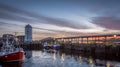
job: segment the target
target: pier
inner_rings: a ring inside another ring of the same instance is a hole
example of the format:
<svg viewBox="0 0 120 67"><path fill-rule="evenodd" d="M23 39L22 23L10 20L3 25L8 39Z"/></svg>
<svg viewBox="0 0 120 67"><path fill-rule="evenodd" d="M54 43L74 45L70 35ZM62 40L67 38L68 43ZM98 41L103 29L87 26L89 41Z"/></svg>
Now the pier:
<svg viewBox="0 0 120 67"><path fill-rule="evenodd" d="M103 35L95 35L87 36L83 36L69 37L58 38L54 39L56 40L56 42L63 44L97 44L95 45L100 44L119 44L120 42L119 43L120 38L120 34L107 34Z"/></svg>

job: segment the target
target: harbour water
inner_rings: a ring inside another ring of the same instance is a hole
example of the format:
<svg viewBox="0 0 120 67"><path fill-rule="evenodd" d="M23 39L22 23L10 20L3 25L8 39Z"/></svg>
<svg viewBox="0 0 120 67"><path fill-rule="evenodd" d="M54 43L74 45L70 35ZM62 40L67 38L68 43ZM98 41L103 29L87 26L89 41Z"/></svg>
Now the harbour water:
<svg viewBox="0 0 120 67"><path fill-rule="evenodd" d="M120 62L118 61L113 60L99 59L93 57L88 55L87 56L83 56L82 54L69 53L68 51L67 53L63 51L59 50L60 51L52 50L35 50L37 51L33 50L35 51L25 51L26 53L26 55L23 62L5 63L1 64L0 67L120 67Z"/></svg>

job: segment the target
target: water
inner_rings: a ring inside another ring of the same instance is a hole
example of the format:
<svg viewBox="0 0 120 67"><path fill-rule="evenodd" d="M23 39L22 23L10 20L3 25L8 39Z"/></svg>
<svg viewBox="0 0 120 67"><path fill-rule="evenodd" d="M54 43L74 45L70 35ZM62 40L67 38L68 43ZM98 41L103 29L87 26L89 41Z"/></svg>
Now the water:
<svg viewBox="0 0 120 67"><path fill-rule="evenodd" d="M105 60L101 59L103 60L92 58L91 56L87 56L85 57L80 54L68 53L62 51L48 50L41 50L37 51L26 51L26 55L24 61L22 62L7 63L0 65L0 67L120 67L120 62L116 61Z"/></svg>

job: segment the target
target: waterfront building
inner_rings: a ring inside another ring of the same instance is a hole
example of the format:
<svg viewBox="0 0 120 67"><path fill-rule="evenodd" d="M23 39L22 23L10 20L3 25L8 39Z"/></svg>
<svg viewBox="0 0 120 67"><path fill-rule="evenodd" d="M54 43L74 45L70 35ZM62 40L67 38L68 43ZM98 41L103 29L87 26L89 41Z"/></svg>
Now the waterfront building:
<svg viewBox="0 0 120 67"><path fill-rule="evenodd" d="M24 42L25 38L25 36L24 35L21 35L17 36L17 41L22 42Z"/></svg>
<svg viewBox="0 0 120 67"><path fill-rule="evenodd" d="M25 42L31 42L32 40L32 26L28 24L28 25L25 26Z"/></svg>

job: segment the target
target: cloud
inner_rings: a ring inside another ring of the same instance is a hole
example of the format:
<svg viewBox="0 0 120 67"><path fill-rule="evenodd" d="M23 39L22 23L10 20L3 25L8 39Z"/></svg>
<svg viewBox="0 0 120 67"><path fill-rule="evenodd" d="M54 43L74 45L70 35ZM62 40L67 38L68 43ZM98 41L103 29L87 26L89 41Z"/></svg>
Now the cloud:
<svg viewBox="0 0 120 67"><path fill-rule="evenodd" d="M120 18L119 17L111 16L101 16L99 17L95 17L92 19L92 23L93 23L105 28L115 30L120 30Z"/></svg>
<svg viewBox="0 0 120 67"><path fill-rule="evenodd" d="M23 22L25 23L26 21L28 23L29 21L29 23L33 20L19 16L12 14L4 12L1 12L0 10L0 19L10 20Z"/></svg>
<svg viewBox="0 0 120 67"><path fill-rule="evenodd" d="M35 35L44 35L44 36L47 36L48 35L48 36L57 36L57 37L61 37L62 36L63 37L64 36L64 37L67 37L67 36L76 36L77 35L77 36L80 36L80 35L86 35L86 33L82 32L65 31L63 30L63 31L62 30L45 29L45 28L39 28L39 27L35 27L33 26L33 29L37 29L33 31L33 34L35 34ZM13 26L17 26L17 28L19 28L22 27L23 29L24 25L14 24L13 23L0 22L0 25L3 25L2 27L0 27L1 30L0 30L0 32L5 33L5 32L10 32L13 33L16 32L16 29L11 31L11 29ZM24 33L22 29L21 31L19 30L19 31L17 31L18 34L21 34L21 33L23 34ZM44 32L43 31L41 32L40 30L44 30ZM37 31L39 29L39 31ZM47 31L45 32L45 31ZM18 30L18 29L17 29ZM59 35L59 36L58 36Z"/></svg>
<svg viewBox="0 0 120 67"><path fill-rule="evenodd" d="M84 25L84 26L80 24L75 24L75 22L73 21L60 18L54 18L45 16L40 14L28 12L28 11L23 10L11 7L4 4L0 4L0 12L1 10L0 15L1 13L0 18L10 20L17 21L21 21L27 23L34 23L34 21L37 21L39 23L49 24L61 27L65 27L77 29L87 29L91 27L89 27Z"/></svg>
<svg viewBox="0 0 120 67"><path fill-rule="evenodd" d="M1 26L7 23L1 22L0 23Z"/></svg>
<svg viewBox="0 0 120 67"><path fill-rule="evenodd" d="M4 22L0 22L0 26L1 24L0 28L2 32L3 31L7 30L8 27L11 27L15 26L24 28L24 25L22 25L11 23ZM33 28L34 29L39 30L37 29L42 30L53 33L59 33L57 32L62 33L60 32L66 33L66 31L62 31L49 29L41 28L32 26Z"/></svg>

